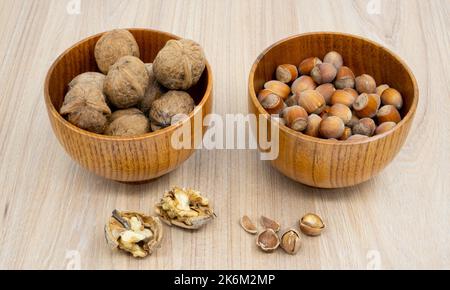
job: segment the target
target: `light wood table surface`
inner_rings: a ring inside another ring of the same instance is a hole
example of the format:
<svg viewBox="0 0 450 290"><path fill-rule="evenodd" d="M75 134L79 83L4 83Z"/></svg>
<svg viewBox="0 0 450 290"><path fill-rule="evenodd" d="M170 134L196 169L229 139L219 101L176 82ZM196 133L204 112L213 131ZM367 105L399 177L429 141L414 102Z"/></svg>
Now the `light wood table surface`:
<svg viewBox="0 0 450 290"><path fill-rule="evenodd" d="M450 268L450 34L450 4L449 0L421 1L368 1L293 1L107 1L81 0L81 14L67 13L68 0L1 0L0 8L0 268L64 269L69 268L96 269L228 269L431 268ZM43 85L46 73L53 60L68 47L86 36L119 27L146 27L158 29L196 40L203 46L214 71L214 111L219 114L247 113L247 80L251 65L262 50L276 41L294 34L313 31L339 31L365 36L393 50L409 64L420 85L420 103L411 134L399 155L379 176L359 186L336 190L320 190L298 184L281 175L268 164L260 161L255 150L200 150L179 169L148 184L126 185L99 178L75 164L58 143L50 126L44 104ZM114 208L151 212L164 191L174 185L192 187L204 192L213 203L219 218L196 233L167 228L162 247L152 256L140 261L110 250L103 237L104 223ZM280 251L268 255L257 250L253 237L240 228L238 220L244 213L255 219L262 214L274 217L285 227L295 226L301 215L310 211L320 213L329 228L320 238L303 238L303 247L295 257Z"/></svg>

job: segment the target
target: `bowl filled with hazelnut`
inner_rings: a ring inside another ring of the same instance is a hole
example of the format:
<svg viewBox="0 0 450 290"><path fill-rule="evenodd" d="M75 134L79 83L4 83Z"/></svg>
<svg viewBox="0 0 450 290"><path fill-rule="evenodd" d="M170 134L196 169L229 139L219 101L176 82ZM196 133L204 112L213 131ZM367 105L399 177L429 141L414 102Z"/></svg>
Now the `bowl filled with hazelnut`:
<svg viewBox="0 0 450 290"><path fill-rule="evenodd" d="M408 135L418 104L418 87L414 76L406 64L395 54L378 44L362 37L339 33L323 32L297 35L278 42L268 48L258 57L251 70L249 78L249 110L256 115L261 115L279 130L279 153L277 158L271 161L272 165L283 174L296 181L310 186L322 188L339 188L359 184L375 176L390 163L400 150ZM271 126L267 126L269 135Z"/></svg>
<svg viewBox="0 0 450 290"><path fill-rule="evenodd" d="M50 67L44 84L44 96L47 110L54 133L68 154L79 164L100 176L122 182L144 182L161 176L177 168L194 153L194 146L195 134L203 134L206 128L197 125L201 130L194 130L195 122L201 124L204 116L212 112L212 71L199 44L191 40L183 39L171 34L149 29L136 29L117 29L89 37L79 42L61 54ZM174 132L186 124L191 126L191 147L186 146L181 149L172 145L171 140Z"/></svg>

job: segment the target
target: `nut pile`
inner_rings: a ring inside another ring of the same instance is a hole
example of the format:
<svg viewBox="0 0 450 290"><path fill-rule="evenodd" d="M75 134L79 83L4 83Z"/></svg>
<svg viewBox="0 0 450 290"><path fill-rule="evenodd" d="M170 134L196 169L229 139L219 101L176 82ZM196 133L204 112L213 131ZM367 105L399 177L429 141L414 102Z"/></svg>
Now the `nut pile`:
<svg viewBox="0 0 450 290"><path fill-rule="evenodd" d="M245 231L251 234L257 235L256 240L256 244L262 251L270 253L274 251L280 246L287 254L295 255L299 250L301 246L301 239L300 232L295 229L287 229L280 237L278 234L282 226L277 222L265 216L261 216L260 221L263 228L259 233L257 227L247 215L244 215L240 220L240 225ZM302 217L299 222L299 227L302 233L309 236L319 236L324 229L325 226L322 220L317 214L309 213Z"/></svg>
<svg viewBox="0 0 450 290"><path fill-rule="evenodd" d="M131 136L143 134L161 129L177 123L194 110L195 103L192 97L185 91L198 83L206 65L206 60L202 49L199 44L187 39L175 40L169 40L164 47L160 50L153 63L142 63L139 47L133 35L127 30L118 29L106 33L97 41L95 48L95 58L100 72L86 72L75 77L69 84L69 90L65 97L60 113L70 122L78 127L95 133L116 136Z"/></svg>
<svg viewBox="0 0 450 290"><path fill-rule="evenodd" d="M402 119L400 111L403 106L403 98L399 91L384 84L377 86L375 79L366 73L356 77L349 67L344 66L344 60L338 52L333 51L326 54L323 61L317 57L311 57L304 60L297 66L290 64L283 64L278 66L275 73L276 80L267 81L258 95L258 100L268 113L282 118L275 118L293 130L312 136L326 139L349 140L365 139L375 135L382 134L394 128Z"/></svg>

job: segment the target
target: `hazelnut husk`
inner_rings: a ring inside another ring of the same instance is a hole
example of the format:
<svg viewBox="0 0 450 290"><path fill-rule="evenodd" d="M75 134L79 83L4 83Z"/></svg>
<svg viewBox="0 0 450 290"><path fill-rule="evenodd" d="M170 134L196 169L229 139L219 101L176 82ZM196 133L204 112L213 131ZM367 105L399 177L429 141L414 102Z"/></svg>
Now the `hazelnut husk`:
<svg viewBox="0 0 450 290"><path fill-rule="evenodd" d="M257 235L256 242L257 245L262 251L267 252L272 252L278 248L280 244L280 241L278 236L274 230L270 228L264 230Z"/></svg>
<svg viewBox="0 0 450 290"><path fill-rule="evenodd" d="M293 255L295 255L299 250L301 246L301 241L300 234L297 230L293 229L290 229L283 234L281 238L280 245L283 250L287 253Z"/></svg>
<svg viewBox="0 0 450 290"><path fill-rule="evenodd" d="M117 61L110 69L106 77L104 85L104 91L111 103L116 107L120 109L124 109L132 107L138 104L143 98L149 83L149 79L148 72L143 62L139 58L132 56L124 56Z"/></svg>
<svg viewBox="0 0 450 290"><path fill-rule="evenodd" d="M206 66L206 60L203 50L199 44L191 40L185 39L179 40L169 40L163 48L158 53L153 63L153 69L156 78L160 84L171 90L187 90L198 82Z"/></svg>
<svg viewBox="0 0 450 290"><path fill-rule="evenodd" d="M313 68L311 72L311 76L314 81L318 84L331 83L335 78L337 74L337 70L335 66L333 64L327 63L322 63Z"/></svg>
<svg viewBox="0 0 450 290"><path fill-rule="evenodd" d="M324 63L329 63L331 64L338 70L342 67L344 62L343 59L342 55L335 51L331 51L326 54L323 60Z"/></svg>
<svg viewBox="0 0 450 290"><path fill-rule="evenodd" d="M373 77L367 74L364 74L355 78L355 85L356 89L360 94L364 93L371 94L376 92L376 82Z"/></svg>
<svg viewBox="0 0 450 290"><path fill-rule="evenodd" d="M299 72L303 75L309 75L314 67L322 63L322 62L319 58L315 57L309 57L301 62L299 66Z"/></svg>
<svg viewBox="0 0 450 290"><path fill-rule="evenodd" d="M369 118L363 118L359 120L357 124L353 126L352 130L354 135L364 135L369 137L373 136L374 133L376 129L376 125L373 119Z"/></svg>
<svg viewBox="0 0 450 290"><path fill-rule="evenodd" d="M299 224L300 226L301 231L305 234L311 236L317 236L321 234L325 227L325 225L322 220L318 215L311 213L309 213L302 217Z"/></svg>
<svg viewBox="0 0 450 290"><path fill-rule="evenodd" d="M77 85L80 84L85 84L87 83L96 85L99 89L103 91L104 83L106 77L104 74L96 72L87 72L79 75L72 80L69 84L69 89L71 89Z"/></svg>
<svg viewBox="0 0 450 290"><path fill-rule="evenodd" d="M140 57L139 47L134 37L128 30L121 29L117 29L104 33L102 36L96 43L94 52L96 61L99 68L102 73L107 74L111 66L118 61L121 57L126 56L131 56Z"/></svg>
<svg viewBox="0 0 450 290"><path fill-rule="evenodd" d="M319 130L322 137L329 139L339 139L343 134L345 129L345 125L341 118L334 116L328 116L327 118L323 119L320 125L320 129Z"/></svg>
<svg viewBox="0 0 450 290"><path fill-rule="evenodd" d="M131 108L129 109L119 110L114 112L111 116L110 123L106 129L105 132L106 135L117 136L131 136L145 134L150 132L150 125L149 121L145 115L139 110L135 108Z"/></svg>
<svg viewBox="0 0 450 290"><path fill-rule="evenodd" d="M310 76L305 76L305 75L300 77L293 82L291 86L291 90L293 94L298 96L299 95L304 91L308 90L312 90L316 89L316 85L314 81Z"/></svg>
<svg viewBox="0 0 450 290"><path fill-rule="evenodd" d="M90 83L81 83L83 84L78 84L71 88L66 95L62 106L60 109L60 115L67 116L67 120L71 123L80 128L95 133L102 134L107 126L108 119L111 114L111 111L107 104L103 93L96 84Z"/></svg>
<svg viewBox="0 0 450 290"><path fill-rule="evenodd" d="M354 88L355 84L355 76L351 69L345 66L341 66L338 70L334 84L337 89Z"/></svg>
<svg viewBox="0 0 450 290"><path fill-rule="evenodd" d="M304 108L309 114L312 113L320 114L323 110L326 104L324 98L318 91L314 90L308 90L301 92L299 96L298 97L298 104Z"/></svg>
<svg viewBox="0 0 450 290"><path fill-rule="evenodd" d="M298 76L298 72L297 67L291 64L282 64L277 67L276 72L276 79L284 83L289 83L295 80Z"/></svg>
<svg viewBox="0 0 450 290"><path fill-rule="evenodd" d="M149 116L152 122L153 123L162 127L166 127L171 125L175 123L174 117L178 115L182 115L186 116L192 112L195 106L194 100L192 98L187 92L181 91L169 91L162 96L158 99L153 102L152 107L149 112Z"/></svg>
<svg viewBox="0 0 450 290"><path fill-rule="evenodd" d="M148 86L143 98L141 98L143 99L139 102L138 107L144 114L148 114L149 111L154 101L162 96L165 92L166 91L163 86L160 85L157 81L154 75L152 65L151 63L146 63L148 64L145 64L148 74L149 78Z"/></svg>
<svg viewBox="0 0 450 290"><path fill-rule="evenodd" d="M320 130L320 123L322 122L322 118L318 115L316 114L312 114L308 116L308 121L306 129L304 132L306 135L314 137L319 137L320 133L319 128Z"/></svg>

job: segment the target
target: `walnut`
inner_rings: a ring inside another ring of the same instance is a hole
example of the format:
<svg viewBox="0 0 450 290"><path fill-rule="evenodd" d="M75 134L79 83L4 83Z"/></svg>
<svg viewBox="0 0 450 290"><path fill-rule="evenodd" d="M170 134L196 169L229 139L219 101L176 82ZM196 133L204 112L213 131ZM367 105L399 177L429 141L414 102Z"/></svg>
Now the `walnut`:
<svg viewBox="0 0 450 290"><path fill-rule="evenodd" d="M148 120L143 113L139 110L135 108L120 110L114 112L111 116L110 123L106 129L105 132L106 135L119 136L128 136L139 135L147 133L150 131L150 124Z"/></svg>
<svg viewBox="0 0 450 290"><path fill-rule="evenodd" d="M138 57L140 56L139 48L137 43L133 35L127 30L120 29L116 29L105 33L98 41L95 46L95 57L98 66L101 72L107 74L111 66L119 59L124 56L128 55Z"/></svg>
<svg viewBox="0 0 450 290"><path fill-rule="evenodd" d="M153 102L157 99L161 97L161 96L165 91L165 90L157 81L154 75L154 74L151 62L147 64L145 64L148 74L149 78L149 83L147 89L143 98L139 104L138 107L144 114L148 114Z"/></svg>
<svg viewBox="0 0 450 290"><path fill-rule="evenodd" d="M147 70L144 63L139 58L132 56L124 56L117 61L110 69L106 77L104 85L104 91L111 103L118 108L123 109L137 105L143 98L148 86L149 78Z"/></svg>
<svg viewBox="0 0 450 290"><path fill-rule="evenodd" d="M166 127L180 120L178 115L187 115L193 111L195 105L194 101L191 96L187 93L183 91L169 91L158 99L153 102L152 107L150 111L149 116L154 124L162 127Z"/></svg>
<svg viewBox="0 0 450 290"><path fill-rule="evenodd" d="M200 192L190 189L188 189L175 187L166 192L160 202L156 205L155 210L157 213L165 223L188 229L198 229L213 219L215 215L209 203L208 199L200 195Z"/></svg>
<svg viewBox="0 0 450 290"><path fill-rule="evenodd" d="M141 213L126 211L120 211L114 210L111 217L105 227L105 235L107 242L112 249L119 249L129 253L136 257L143 258L153 253L160 245L163 235L163 230L162 225L158 217L147 216Z"/></svg>
<svg viewBox="0 0 450 290"><path fill-rule="evenodd" d="M165 47L160 50L153 63L153 69L158 82L167 88L173 90L187 90L198 82L205 68L206 62L203 50L200 45L191 40L183 39L181 40L170 40L166 43Z"/></svg>
<svg viewBox="0 0 450 290"><path fill-rule="evenodd" d="M111 111L107 104L106 105L105 97L102 92L97 86L96 84L90 83L77 84L66 94L63 105L60 110L60 114L64 116L67 115L68 121L82 129L101 134L105 130Z"/></svg>
<svg viewBox="0 0 450 290"><path fill-rule="evenodd" d="M69 83L69 88L71 89L72 88L78 84L91 83L96 84L99 89L103 91L104 81L106 76L104 74L96 72L87 72L81 74L77 76Z"/></svg>

